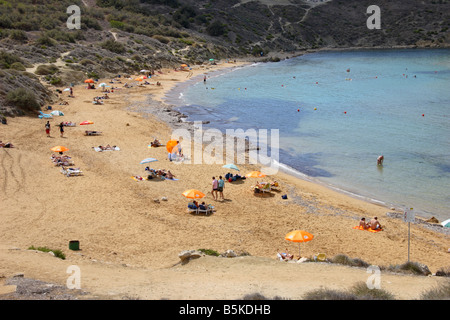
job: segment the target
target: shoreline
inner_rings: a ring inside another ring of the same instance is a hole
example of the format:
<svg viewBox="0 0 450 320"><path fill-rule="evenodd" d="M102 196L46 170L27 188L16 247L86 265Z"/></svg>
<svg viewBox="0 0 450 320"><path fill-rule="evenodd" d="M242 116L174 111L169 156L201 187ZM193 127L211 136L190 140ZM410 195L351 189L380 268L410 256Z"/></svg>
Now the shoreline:
<svg viewBox="0 0 450 320"><path fill-rule="evenodd" d="M159 117L162 116L169 125L173 128L178 128L183 127L192 132L195 121L184 121L188 116L179 110L182 106L176 105L175 101L181 92L190 86L201 81L201 74L175 85L163 93L158 100L164 107L170 109L170 112L160 112L159 108L154 108L150 112ZM341 187L327 183L318 179L311 177L292 167L285 163L279 162L279 170L288 175L301 180L317 184L334 191L349 197L383 207L387 210L396 211L405 211L406 206L395 203L391 203L359 193L341 188ZM375 48L346 48L322 49L313 50L300 54L293 54L290 58L282 59L285 60L301 56L312 53L323 52L350 51L372 51L376 50L423 49L428 49L414 46L402 46L398 48L389 48L385 47ZM269 61L249 61L237 67L229 67L219 68L212 71L213 76L220 76L233 71L238 68L243 68L262 63L278 63ZM440 215L432 212L417 211L415 216L422 220L427 220ZM210 124L209 120L208 122L202 124ZM450 49L448 48L439 48L442 49ZM180 119L184 120L180 123Z"/></svg>
<svg viewBox="0 0 450 320"><path fill-rule="evenodd" d="M0 232L0 258L3 262L0 276L8 277L20 273L25 277L65 285L68 277L67 266L78 265L82 274L82 290L98 296L114 299L239 299L245 294L257 291L268 296L281 296L298 300L306 290L322 288L344 289L368 277L365 269L318 263L287 263L278 261L276 255L278 248L299 256L299 244L286 241L284 236L289 232L300 228L314 234L314 240L301 245L301 255L308 258L323 252L329 258L341 254L381 266L400 264L406 262L408 226L398 217L387 214L385 208L348 197L322 186L278 172L276 179L281 182L281 190L258 196L251 189L257 179L248 179L240 183L226 183L224 200L214 200L211 193L211 177L227 173L219 164L194 165L168 162L166 148L147 148L155 136L163 143L169 140L173 130L164 120L176 119L171 125L189 127L177 113L160 101L163 91L186 79L186 75L167 69L159 79L155 77L151 82L161 81L162 86L151 85L117 90L101 105L92 105L93 97L101 95L100 90L86 90L82 83L74 87L75 98L65 98L70 105L52 105L66 115L51 119L51 138L44 133L45 120L33 116L11 118L7 125L0 126L0 137L16 146L11 149L0 149L0 190L2 201ZM432 273L450 265L447 235L427 229L424 225L412 224L411 261L427 265ZM420 291L446 279L440 277L392 276L382 273L383 286L403 299L418 297ZM83 176L65 177L50 160L51 148L56 145L66 145L75 164L83 170ZM186 212L188 200L180 194L190 188L202 190L206 195L203 200L215 206L216 211L208 216ZM150 180L137 182L131 176L146 174L140 161L148 157L159 159L149 167L170 169L179 181ZM231 250L251 256L232 258L201 257L186 264L180 263L180 251L204 248L222 253ZM385 227L382 232L374 233L353 229L362 216L371 217L377 215ZM67 259L62 260L45 253L28 250L31 246L62 250ZM59 121L76 122L76 127L67 127L62 138L56 126ZM96 152L92 147L107 144L119 146L119 151ZM80 251L67 249L71 240L79 240ZM99 136L86 136L83 130L98 130L104 133ZM241 169L242 175L250 171L257 165L243 165ZM90 119L95 123L87 127L77 124ZM156 115L145 111L155 108ZM289 195L286 201L280 197L284 194Z"/></svg>

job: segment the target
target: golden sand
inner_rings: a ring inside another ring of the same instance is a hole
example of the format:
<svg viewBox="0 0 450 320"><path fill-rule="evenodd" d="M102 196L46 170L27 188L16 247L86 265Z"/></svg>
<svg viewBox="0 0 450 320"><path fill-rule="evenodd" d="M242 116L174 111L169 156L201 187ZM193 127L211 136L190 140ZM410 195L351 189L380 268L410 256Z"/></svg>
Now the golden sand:
<svg viewBox="0 0 450 320"><path fill-rule="evenodd" d="M222 68L240 65L226 63L215 66L195 66L191 73L166 70L149 80L152 85L122 89L125 79L102 105L93 105L93 97L102 95L101 89L87 90L85 83L74 87L75 98L68 98L66 91L62 95L69 105L53 105L53 110L61 110L65 115L51 119L51 137L46 136L44 126L46 120L35 117L8 118L8 125L0 125L0 140L14 143L15 149L0 148L0 275L9 276L17 272L25 272L25 276L64 284L67 277L66 268L70 265L81 265L84 289L96 294L124 297L190 299L241 298L245 293L258 292L298 299L305 290L322 287L343 288L368 278L366 270L316 264L289 264L276 261L277 248L298 255L298 245L285 240L284 236L292 230L303 229L314 235L314 240L301 244L301 255L309 257L322 252L330 258L340 253L375 265L386 266L405 263L408 251L408 225L401 220L387 217L388 208L350 197L317 184L295 178L281 172L269 179L279 181L282 189L263 196L254 195L252 188L257 179L248 179L241 183L225 183L225 201L215 201L210 193L212 176L224 175L229 171L220 164L181 164L168 161L166 148L147 148L155 136L164 143L170 139L172 131L168 125L154 116L137 112L132 103L144 103L150 94L154 101L160 101L173 86L189 78ZM411 260L425 264L434 272L450 264L448 236L411 224ZM383 284L402 298L416 297L422 289L433 286L440 279L425 277L415 280L385 275ZM223 252L229 249L249 253L251 257L228 259L206 257L182 266L177 255L184 250L202 248ZM58 145L70 148L66 153L83 172L83 177L66 177L50 162L51 148ZM195 188L206 194L203 200L215 206L216 211L210 216L187 214L187 200L181 194L184 190ZM179 181L160 180L136 181L130 178L135 175L146 176L141 160L150 157L159 159L149 167L171 170ZM370 218L377 215L385 230L373 233L353 229L362 217ZM30 246L62 249L67 256L66 261L27 250ZM78 126L65 128L64 137L60 137L57 124L62 121L74 121ZM119 146L120 151L95 152L93 147L107 144ZM239 166L241 175L260 167L248 164ZM80 240L80 251L68 250L70 240ZM101 136L84 136L84 130L102 131ZM86 119L95 123L86 127L78 125ZM280 197L287 193L287 201ZM109 83L109 78L98 81Z"/></svg>

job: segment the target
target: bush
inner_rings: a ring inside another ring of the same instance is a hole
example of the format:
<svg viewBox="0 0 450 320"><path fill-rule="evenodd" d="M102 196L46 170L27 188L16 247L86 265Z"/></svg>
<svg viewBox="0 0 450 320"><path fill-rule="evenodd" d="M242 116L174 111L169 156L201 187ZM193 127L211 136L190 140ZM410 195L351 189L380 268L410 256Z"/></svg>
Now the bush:
<svg viewBox="0 0 450 320"><path fill-rule="evenodd" d="M32 246L27 249L29 250L36 250L44 252L53 252L55 256L63 260L65 260L65 256L63 252L60 250L59 249L55 250L50 249L46 247L40 247L34 248L36 247Z"/></svg>
<svg viewBox="0 0 450 320"><path fill-rule="evenodd" d="M432 274L431 273L426 266L420 265L419 263L415 262L406 262L405 264L399 265L389 266L386 270L393 272L397 272L410 273L416 275L421 275L426 276L430 274Z"/></svg>
<svg viewBox="0 0 450 320"><path fill-rule="evenodd" d="M14 40L21 41L27 41L28 39L28 38L25 32L21 30L12 30L9 35L9 38Z"/></svg>
<svg viewBox="0 0 450 320"><path fill-rule="evenodd" d="M369 289L366 283L364 282L357 282L351 289L351 293L355 295L361 300L394 300L394 296L390 293L382 289Z"/></svg>
<svg viewBox="0 0 450 320"><path fill-rule="evenodd" d="M170 41L169 39L163 36L159 35L155 35L151 38L153 38L164 44L168 44Z"/></svg>
<svg viewBox="0 0 450 320"><path fill-rule="evenodd" d="M450 281L448 281L442 284L421 294L421 300L450 300Z"/></svg>
<svg viewBox="0 0 450 320"><path fill-rule="evenodd" d="M319 289L311 291L305 294L303 298L306 300L394 300L394 296L390 293L384 290L380 289L369 289L365 282L357 282L350 290L344 291L346 290Z"/></svg>
<svg viewBox="0 0 450 320"><path fill-rule="evenodd" d="M306 300L357 300L357 297L355 295L342 291L327 289L317 289L306 293L303 297Z"/></svg>
<svg viewBox="0 0 450 320"><path fill-rule="evenodd" d="M215 256L219 256L220 255L217 251L210 249L199 249L197 250L207 255Z"/></svg>
<svg viewBox="0 0 450 320"><path fill-rule="evenodd" d="M250 293L252 294L247 294L241 299L244 300L287 300L277 296L276 296L272 298L268 298L263 295L259 293Z"/></svg>
<svg viewBox="0 0 450 320"><path fill-rule="evenodd" d="M120 43L114 40L107 40L101 44L101 47L112 52L119 54L126 52L125 47L122 43Z"/></svg>
<svg viewBox="0 0 450 320"><path fill-rule="evenodd" d="M57 67L54 65L41 65L36 69L35 73L39 75L50 75L54 74L59 71L58 67Z"/></svg>
<svg viewBox="0 0 450 320"><path fill-rule="evenodd" d="M450 277L450 267L445 267L447 268L443 268L439 269L436 273L436 276L449 277Z"/></svg>
<svg viewBox="0 0 450 320"><path fill-rule="evenodd" d="M3 69L7 69L11 68L12 65L17 62L22 62L22 60L18 57L15 55L4 51L0 51L0 68Z"/></svg>
<svg viewBox="0 0 450 320"><path fill-rule="evenodd" d="M40 107L33 92L25 88L19 88L9 92L6 96L6 101L24 110L30 111L34 110L38 110Z"/></svg>
<svg viewBox="0 0 450 320"><path fill-rule="evenodd" d="M332 264L333 263L345 265L355 267L363 267L367 268L370 264L367 263L362 260L357 258L353 259L348 257L348 256L341 254L339 255L337 255L331 259Z"/></svg>
<svg viewBox="0 0 450 320"><path fill-rule="evenodd" d="M13 69L20 71L26 71L26 69L24 65L20 62L16 62L14 63L9 67L12 69Z"/></svg>
<svg viewBox="0 0 450 320"><path fill-rule="evenodd" d="M225 25L216 20L208 26L206 30L209 35L217 37L222 35L225 33L226 29Z"/></svg>

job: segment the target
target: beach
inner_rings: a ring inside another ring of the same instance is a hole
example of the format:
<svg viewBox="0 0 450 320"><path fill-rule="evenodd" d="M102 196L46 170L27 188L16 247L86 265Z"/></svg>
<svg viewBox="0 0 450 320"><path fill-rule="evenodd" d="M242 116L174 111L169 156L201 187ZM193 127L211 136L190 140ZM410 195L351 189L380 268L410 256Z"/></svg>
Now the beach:
<svg viewBox="0 0 450 320"><path fill-rule="evenodd" d="M406 263L408 251L408 224L386 213L400 211L357 199L315 183L299 179L282 172L264 179L279 182L281 190L262 195L255 195L252 188L259 179L249 178L240 182L225 183L224 200L214 200L211 193L212 177L224 176L229 170L222 168L222 164L193 164L169 162L166 147L148 148L150 142L157 138L164 144L170 140L173 128L183 128L190 125L174 120L180 114L172 113L162 98L176 85L186 80L225 68L241 66L248 62L243 62L193 67L189 72L165 69L148 80L151 84L138 86L136 81L123 79L111 85L117 88L101 106L92 103L94 97L103 95L100 88L88 90L85 83L73 87L74 98L67 97L67 91L61 95L68 105L53 104L51 109L63 111L64 116L51 119L50 138L45 133L44 126L47 120L36 117L17 117L8 119L8 125L0 125L0 139L4 142L12 142L15 147L10 149L0 148L1 177L0 276L9 277L19 272L28 277L61 284L66 284L68 265L78 265L82 271L83 289L96 296L120 299L125 297L141 299L238 299L248 293L257 292L297 299L308 290L322 287L345 288L368 278L367 270L319 264L296 264L277 261L277 250L286 250L298 257L299 245L285 240L285 235L292 230L305 230L314 235L314 240L300 244L302 258L324 253L328 258L340 254L362 259L372 265L386 266ZM413 223L411 227L411 260L427 265L432 273L450 264L448 231ZM422 290L432 287L444 279L437 277L419 277L387 275L382 278L383 287L404 299L417 298ZM67 147L67 153L82 171L83 176L67 177L50 160L51 148L59 145ZM187 189L197 189L206 194L204 201L215 206L215 212L207 216L187 213L188 200L180 194ZM236 258L203 257L183 265L178 257L179 252L192 249L211 249L222 253L230 249L244 256ZM137 182L132 176L146 177L145 166L172 171L178 181L152 179ZM353 229L362 217L369 219L378 216L384 230L376 233ZM31 246L61 249L66 255L66 261L27 248ZM57 126L60 121L73 121L76 127L66 127L62 138ZM241 174L260 169L258 165L244 164L239 166ZM116 145L121 150L96 152L94 146ZM79 240L80 251L68 250L71 240ZM85 130L101 131L101 136L85 136ZM158 161L147 164L139 163L150 156ZM132 88L122 87L126 81L134 84ZM87 119L94 122L89 125L78 125ZM97 82L109 83L110 79L101 79ZM153 113L142 112L151 108Z"/></svg>

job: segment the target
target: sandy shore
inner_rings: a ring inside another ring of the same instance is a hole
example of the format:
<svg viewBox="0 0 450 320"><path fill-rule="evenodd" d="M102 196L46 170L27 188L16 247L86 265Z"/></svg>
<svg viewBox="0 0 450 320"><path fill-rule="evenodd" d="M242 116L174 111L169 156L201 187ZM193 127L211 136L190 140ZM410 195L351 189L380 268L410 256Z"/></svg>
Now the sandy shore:
<svg viewBox="0 0 450 320"><path fill-rule="evenodd" d="M123 88L124 79L112 86L118 87L102 105L93 105L93 97L102 95L101 89L87 90L84 84L74 87L74 98L63 97L70 105L53 105L53 110L61 110L65 116L51 119L51 137L45 136L45 120L34 117L8 118L8 125L0 125L0 140L14 143L15 149L0 148L0 262L0 276L8 277L18 272L24 272L26 277L65 284L67 265L78 265L83 271L83 289L97 295L117 298L130 297L148 299L236 299L253 292L299 299L305 290L323 287L345 288L368 277L367 272L338 266L282 263L275 260L277 249L286 249L297 256L299 245L283 240L286 233L301 228L315 235L313 240L300 246L302 256L310 257L318 253L325 253L329 258L341 253L353 258L357 257L371 264L385 266L404 263L407 259L408 225L401 220L387 215L390 209L347 196L320 185L298 179L281 172L267 180L279 180L282 189L263 196L255 196L252 190L255 180L250 178L241 183L227 183L224 190L225 200L216 202L211 195L211 178L229 172L218 164L181 164L168 161L166 148L147 148L154 136L167 143L173 130L164 120L173 119L170 108L163 103L165 94L178 83L222 68L235 67L245 62L193 67L192 73L165 70L148 81L152 84L141 87ZM425 264L434 272L450 264L448 233L435 232L421 224L411 224L411 260ZM382 283L403 299L416 298L423 289L432 287L440 280L436 277L385 276ZM205 257L184 265L179 264L178 254L184 250L203 248L223 252L229 249L249 253L251 257L228 259ZM83 177L66 177L50 162L51 148L58 145L70 148L66 153L83 172ZM217 211L209 216L187 214L187 199L180 194L191 187L206 193L205 201L214 205ZM146 176L141 160L150 157L156 158L151 167L171 170L179 181L160 180L136 181L131 178L135 175ZM373 233L352 229L364 215L367 219L377 215L385 227L383 232ZM66 254L66 261L28 250L30 246L60 249ZM119 146L120 151L96 152L93 147L107 144ZM62 138L56 126L61 121L76 122L76 127L66 127ZM70 251L68 247L70 240L80 240L80 251ZM248 164L239 166L244 174L260 167ZM84 136L84 130L102 131L101 136ZM160 111L150 114L140 112L149 105ZM95 123L86 127L78 125L86 119ZM280 197L287 193L287 201Z"/></svg>

